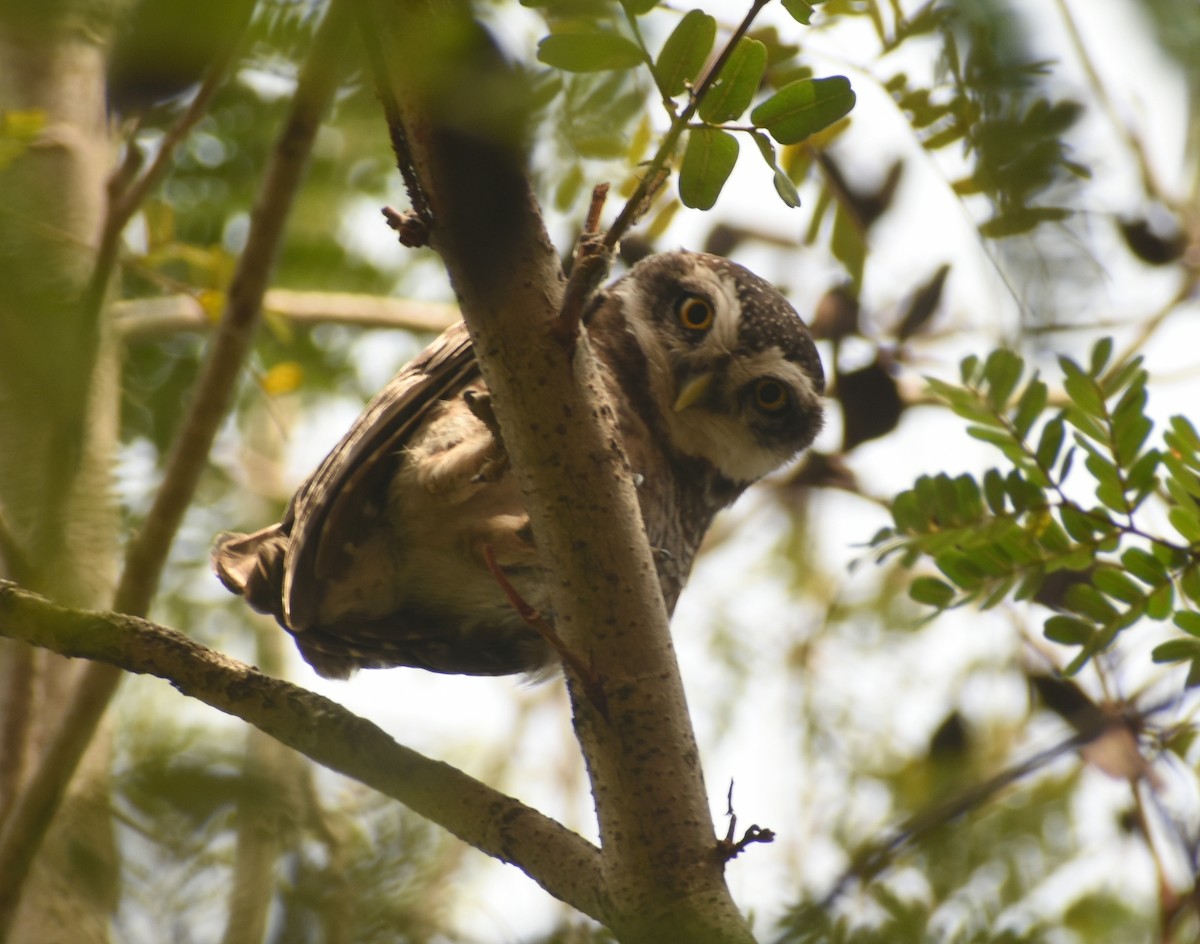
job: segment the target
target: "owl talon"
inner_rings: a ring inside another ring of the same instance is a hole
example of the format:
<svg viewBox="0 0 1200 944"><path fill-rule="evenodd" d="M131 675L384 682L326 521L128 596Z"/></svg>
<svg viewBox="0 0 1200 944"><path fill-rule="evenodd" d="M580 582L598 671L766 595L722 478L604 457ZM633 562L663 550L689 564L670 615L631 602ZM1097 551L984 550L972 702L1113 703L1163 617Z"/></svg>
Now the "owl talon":
<svg viewBox="0 0 1200 944"><path fill-rule="evenodd" d="M499 425L492 406L490 394L480 392L474 389L467 389L462 395L464 402L472 414L484 424L499 444L502 440Z"/></svg>
<svg viewBox="0 0 1200 944"><path fill-rule="evenodd" d="M490 395L469 388L461 395L468 409L487 429L491 435L494 446L492 453L482 462L479 470L471 479L472 484L490 483L499 480L509 467L507 452L504 446L499 426L492 405Z"/></svg>
<svg viewBox="0 0 1200 944"><path fill-rule="evenodd" d="M543 617L541 613L524 599L508 579L499 563L490 544L484 544L483 551L486 565L513 608L525 623L542 637L555 651L566 665L570 667L582 685L585 695L603 718L608 719L607 696L602 683L603 677L595 673L590 665L584 663L581 657L567 646L551 624Z"/></svg>

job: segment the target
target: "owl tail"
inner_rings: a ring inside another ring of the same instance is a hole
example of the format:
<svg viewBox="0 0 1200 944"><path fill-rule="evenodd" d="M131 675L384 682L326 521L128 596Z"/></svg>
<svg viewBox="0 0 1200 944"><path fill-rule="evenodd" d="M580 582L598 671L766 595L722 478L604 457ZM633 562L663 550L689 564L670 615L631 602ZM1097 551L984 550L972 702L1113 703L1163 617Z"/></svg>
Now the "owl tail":
<svg viewBox="0 0 1200 944"><path fill-rule="evenodd" d="M214 571L225 587L233 593L243 596L252 608L260 612L273 615L282 627L287 628L283 612L282 590L285 556L290 536L277 524L250 534L227 532L218 535L211 554L211 560Z"/></svg>

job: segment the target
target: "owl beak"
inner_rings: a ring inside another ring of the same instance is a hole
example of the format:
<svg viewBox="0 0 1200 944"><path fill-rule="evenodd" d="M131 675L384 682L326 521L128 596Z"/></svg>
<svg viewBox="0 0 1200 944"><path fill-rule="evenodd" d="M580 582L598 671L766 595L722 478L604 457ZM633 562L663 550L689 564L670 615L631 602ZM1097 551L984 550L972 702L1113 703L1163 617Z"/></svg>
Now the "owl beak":
<svg viewBox="0 0 1200 944"><path fill-rule="evenodd" d="M710 387L714 376L713 372L708 371L702 373L686 376L679 382L677 396L672 408L676 412L680 412L696 404Z"/></svg>

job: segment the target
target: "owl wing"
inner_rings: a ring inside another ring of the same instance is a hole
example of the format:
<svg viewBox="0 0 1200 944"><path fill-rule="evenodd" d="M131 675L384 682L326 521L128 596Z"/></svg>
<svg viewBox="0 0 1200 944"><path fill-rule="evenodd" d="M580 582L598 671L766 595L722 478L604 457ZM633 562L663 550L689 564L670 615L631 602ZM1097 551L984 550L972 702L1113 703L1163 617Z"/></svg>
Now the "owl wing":
<svg viewBox="0 0 1200 944"><path fill-rule="evenodd" d="M324 582L337 579L352 562L345 548L355 546L386 515L388 485L402 459L405 444L436 404L457 395L480 375L466 326L460 322L445 331L381 390L335 448L303 484L293 498L280 526L291 533L285 554L282 591L283 621L295 633L315 626Z"/></svg>

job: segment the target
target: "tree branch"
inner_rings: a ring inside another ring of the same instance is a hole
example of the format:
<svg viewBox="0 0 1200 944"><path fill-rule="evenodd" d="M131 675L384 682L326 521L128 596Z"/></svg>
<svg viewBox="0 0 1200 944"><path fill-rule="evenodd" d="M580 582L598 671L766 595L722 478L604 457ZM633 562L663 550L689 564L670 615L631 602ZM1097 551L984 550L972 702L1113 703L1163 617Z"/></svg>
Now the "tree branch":
<svg viewBox="0 0 1200 944"><path fill-rule="evenodd" d="M125 614L71 610L6 581L0 581L0 634L69 656L91 659L124 671L163 678L180 692L245 721L315 761L390 796L484 852L507 863L516 864L550 893L597 920L603 920L602 883L598 850L587 841L541 813L447 765L398 744L380 728L330 700L209 649L174 630Z"/></svg>
<svg viewBox="0 0 1200 944"><path fill-rule="evenodd" d="M441 255L456 289L529 512L541 559L553 568L550 585L556 631L604 686L606 713L571 683L576 730L589 769L600 828L610 925L622 942L749 942L750 934L725 885L696 746L669 635L668 617L612 409L585 334L563 338L555 327L564 296L563 275L526 176L522 122L512 113L522 94L461 3L432 9L422 0L397 4L374 0L364 6L364 37L390 121L402 121L400 162L418 181L431 218L430 245ZM481 89L506 89L507 114L493 115L476 101ZM438 57L439 33L455 37L448 57ZM436 61L445 79L431 88L429 61Z"/></svg>
<svg viewBox="0 0 1200 944"><path fill-rule="evenodd" d="M418 332L440 333L462 317L454 304L420 301L357 293L270 289L265 294L262 305L264 313L279 316L298 325L337 324L366 328L397 329ZM142 343L186 331L207 333L217 326L194 295L185 294L121 301L109 306L119 338L129 343ZM0 531L0 553L4 547Z"/></svg>

